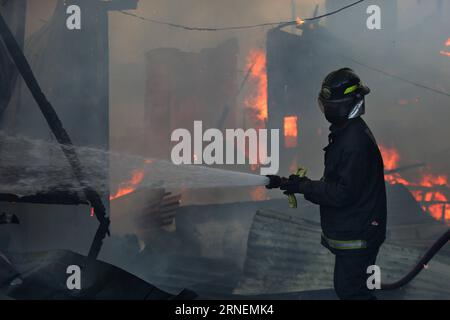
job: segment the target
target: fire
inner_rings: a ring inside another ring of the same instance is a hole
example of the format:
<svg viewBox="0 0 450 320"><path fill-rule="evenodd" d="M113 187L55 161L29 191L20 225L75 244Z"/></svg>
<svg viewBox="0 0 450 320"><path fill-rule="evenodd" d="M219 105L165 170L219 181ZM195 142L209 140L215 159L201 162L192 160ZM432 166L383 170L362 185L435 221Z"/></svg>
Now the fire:
<svg viewBox="0 0 450 320"><path fill-rule="evenodd" d="M248 108L255 112L256 119L264 124L267 119L268 115L267 94L267 86L268 82L266 66L266 55L264 51L255 49L251 51L248 57L247 62L247 68L250 69L251 67L250 78L254 84L255 82L256 90L252 94L247 97L245 104Z"/></svg>
<svg viewBox="0 0 450 320"><path fill-rule="evenodd" d="M250 111L250 119L253 123L251 124L254 129L263 129L266 127L266 123L268 116L268 96L267 91L268 81L266 65L266 54L264 50L260 49L252 49L247 58L247 69L250 70L249 81L251 84L252 91L247 96L244 103L248 111ZM256 171L260 164L251 164L251 170ZM258 159L258 163L262 163L266 159ZM260 141L257 143L261 144L266 143L265 141ZM248 157L248 150L244 150L245 153ZM262 146L259 144L258 148Z"/></svg>
<svg viewBox="0 0 450 320"><path fill-rule="evenodd" d="M380 145L380 149L382 156L384 164L384 170L389 171L396 169L398 165L400 158L398 151L394 148L389 148L381 146ZM402 177L399 173L390 173L385 175L385 180L390 184L400 184L409 185L409 182Z"/></svg>
<svg viewBox="0 0 450 320"><path fill-rule="evenodd" d="M298 117L296 116L289 116L284 118L284 128L285 146L288 148L293 148L297 147L298 129Z"/></svg>
<svg viewBox="0 0 450 320"><path fill-rule="evenodd" d="M385 170L392 170L397 169L400 158L399 154L395 148L388 148L381 146L380 145L380 149L382 156L384 164Z"/></svg>
<svg viewBox="0 0 450 320"><path fill-rule="evenodd" d="M447 176L443 175L425 174L417 181L413 182L409 181L401 176L398 172L385 174L385 180L390 184L402 184L411 188L411 193L417 202L421 203L423 210L428 212L431 216L437 220L450 220L450 206L448 198L442 191L436 190L440 187L450 187ZM394 148L387 148L380 145L380 149L384 162L385 170L389 171L397 169L400 158L398 151ZM430 190L414 190L414 187L430 188Z"/></svg>
<svg viewBox="0 0 450 320"><path fill-rule="evenodd" d="M144 178L144 172L141 170L134 170L132 173L132 177L130 181L124 182L119 185L119 188L115 195L110 196L110 200L113 200L124 196L133 193L139 185L140 185Z"/></svg>
<svg viewBox="0 0 450 320"><path fill-rule="evenodd" d="M437 220L444 218L446 220L450 220L450 204L447 203L447 197L443 193L439 192L413 191L412 193L416 200L420 202L433 202L429 205L423 205L422 208L430 213L431 216Z"/></svg>
<svg viewBox="0 0 450 320"><path fill-rule="evenodd" d="M297 26L300 26L304 24L305 22L306 21L302 19L298 17L297 16L296 21Z"/></svg>
<svg viewBox="0 0 450 320"><path fill-rule="evenodd" d="M428 187L439 186L449 186L447 177L444 175L436 175L428 174L424 176L423 176L421 181L420 184L422 186Z"/></svg>
<svg viewBox="0 0 450 320"><path fill-rule="evenodd" d="M438 220L442 218L442 217L446 220L450 220L450 204L447 203L448 201L447 197L440 191L431 192L423 191L415 191L415 197L417 201L430 202L434 202L428 206L423 206L423 210L428 210L433 217ZM420 185L426 187L450 187L448 182L448 178L444 175L438 175L428 174L423 176L419 184Z"/></svg>
<svg viewBox="0 0 450 320"><path fill-rule="evenodd" d="M450 58L450 53L449 51L445 51L443 50L439 52L441 53L440 54L445 56L449 56ZM446 47L450 47L450 38L448 38L445 44Z"/></svg>

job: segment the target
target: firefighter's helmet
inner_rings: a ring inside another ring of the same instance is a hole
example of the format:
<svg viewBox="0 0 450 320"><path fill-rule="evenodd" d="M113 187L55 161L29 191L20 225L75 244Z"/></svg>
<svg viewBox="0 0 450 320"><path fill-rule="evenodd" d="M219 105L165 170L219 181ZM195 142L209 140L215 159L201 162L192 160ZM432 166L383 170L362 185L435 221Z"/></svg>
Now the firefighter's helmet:
<svg viewBox="0 0 450 320"><path fill-rule="evenodd" d="M370 90L367 86L363 85L360 79L351 68L343 68L329 74L323 82L321 90L319 94L318 101L320 108L329 122L334 123L341 123L347 121L345 120L356 118L365 113L365 96L369 94Z"/></svg>

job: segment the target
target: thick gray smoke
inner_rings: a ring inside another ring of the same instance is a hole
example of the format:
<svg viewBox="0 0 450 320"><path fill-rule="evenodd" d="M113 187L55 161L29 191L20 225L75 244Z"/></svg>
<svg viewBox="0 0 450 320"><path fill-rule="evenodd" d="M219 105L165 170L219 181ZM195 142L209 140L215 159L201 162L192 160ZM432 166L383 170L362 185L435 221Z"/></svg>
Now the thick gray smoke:
<svg viewBox="0 0 450 320"><path fill-rule="evenodd" d="M450 58L439 54L445 47L446 38L450 38L450 1L417 1L399 0L395 31L389 21L395 12L382 11L383 32L371 31L361 38L355 35L365 27L367 5L378 1L372 1L340 14L332 21L326 19L320 22L324 26L333 23L332 34L344 44L348 44L346 55L369 65L399 76L450 93ZM139 132L143 125L146 74L141 66L145 63L145 53L149 50L161 47L172 47L187 51L197 52L204 48L213 47L230 38L237 38L240 42L238 83L244 77L249 49L264 48L267 29L263 28L246 31L220 32L191 32L145 22L115 12L111 16L112 75L113 97L111 106L113 134L118 142L115 146L122 148L120 140L132 132ZM449 143L441 138L450 135L450 130L447 124L450 115L449 98L386 76L345 60L335 67L349 66L355 69L372 89L372 93L368 98L366 120L374 132L380 144L398 149L401 157L399 165L426 162L437 173L450 173L448 162ZM260 1L216 0L162 1L141 1L137 14L193 26L220 26L241 25L271 21L289 20L292 15L291 0L276 1L264 0ZM319 13L326 12L325 1L296 1L296 15L306 17L313 15L315 5L319 4ZM309 170L315 178L320 177L322 169L322 159L313 159L317 166ZM329 1L335 8L353 1ZM319 151L326 142L325 135L323 139L315 142ZM305 99L315 99L315 90ZM235 126L242 126L241 118L237 118ZM212 108L219 108L224 103L219 101ZM139 144L139 138L137 133L136 140L126 142ZM326 128L325 120L317 126ZM240 110L244 107L239 103L236 110ZM362 17L353 20L354 15Z"/></svg>
<svg viewBox="0 0 450 320"><path fill-rule="evenodd" d="M376 1L369 1L321 22L322 26L333 26L327 29L338 42L347 47L346 56L409 80L446 92L450 92L450 57L439 53L449 49L445 44L450 35L450 0L415 1L399 0L397 11L389 10L380 12L384 30L364 33L367 5ZM150 50L166 47L175 48L187 52L198 52L205 48L215 47L229 38L236 38L239 44L237 84L244 78L249 50L256 48L264 48L268 27L242 31L210 32L187 31L147 22L112 11L110 15L110 33L111 90L110 103L111 149L123 153L146 154L145 119L147 74L152 71L146 68L146 55ZM343 59L336 67L351 66L373 90L367 101L367 113L365 117L380 144L398 149L401 157L399 165L426 162L435 173L450 174L448 158L450 147L448 140L442 138L450 135L448 123L450 98L390 77ZM293 14L303 17L312 17L315 6L319 5L319 13L327 12L326 1L312 0L305 1L239 0L141 0L136 15L192 26L229 26L253 24L262 22L291 20ZM29 1L28 34L34 32L50 18L56 0ZM316 163L309 170L311 178L319 178L323 168L322 159L316 159L326 141L326 121L316 125L324 129L322 137L310 142L317 151L309 163ZM245 89L234 106L238 116L235 120L235 127L243 127ZM328 5L335 8L353 1L331 0ZM218 101L210 108L219 110L228 101ZM315 89L304 99L313 101L317 93ZM217 81L211 80L211 87L218 85ZM391 21L396 14L396 22ZM388 1L378 1L382 4Z"/></svg>

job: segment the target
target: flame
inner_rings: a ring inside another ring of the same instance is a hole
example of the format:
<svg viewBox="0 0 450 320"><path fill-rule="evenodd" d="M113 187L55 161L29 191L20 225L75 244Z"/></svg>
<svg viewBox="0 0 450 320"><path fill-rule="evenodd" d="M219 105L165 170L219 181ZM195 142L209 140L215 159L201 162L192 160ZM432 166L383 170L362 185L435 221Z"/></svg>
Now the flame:
<svg viewBox="0 0 450 320"><path fill-rule="evenodd" d="M445 56L449 56L450 58L450 53L449 51L445 51L443 50L439 52L441 53L440 54ZM446 47L450 47L450 39L449 37L445 43L445 45Z"/></svg>
<svg viewBox="0 0 450 320"><path fill-rule="evenodd" d="M425 203L422 207L424 210L429 212L431 216L437 220L441 220L442 219L446 220L450 220L450 204L446 203L448 198L442 193L438 191L436 192L412 191L412 193L417 202L425 202ZM426 205L426 202L441 202L443 203L433 203L429 205Z"/></svg>
<svg viewBox="0 0 450 320"><path fill-rule="evenodd" d="M422 186L428 187L439 186L449 186L447 177L444 175L439 175L427 174L423 176L421 181L420 184Z"/></svg>
<svg viewBox="0 0 450 320"><path fill-rule="evenodd" d="M256 90L246 98L245 104L248 108L254 112L257 120L261 122L264 126L266 120L268 116L267 95L267 84L266 55L264 50L251 50L251 51L247 59L247 68L250 69L251 67L250 79L254 84L255 82Z"/></svg>
<svg viewBox="0 0 450 320"><path fill-rule="evenodd" d="M382 155L385 170L393 170L397 168L400 157L398 151L394 148L389 148L382 146L380 146L380 150Z"/></svg>
<svg viewBox="0 0 450 320"><path fill-rule="evenodd" d="M288 116L284 118L284 130L285 144L286 148L293 148L297 147L298 129L298 117L296 116Z"/></svg>
<svg viewBox="0 0 450 320"><path fill-rule="evenodd" d="M266 127L266 123L268 116L268 99L267 89L268 81L266 65L266 54L264 50L260 49L252 49L247 58L247 67L250 71L249 76L249 81L253 89L247 96L244 102L247 110L250 111L250 116L251 126L256 129L263 129ZM251 164L250 168L252 171L256 171L261 163L265 162L266 159L262 159L258 158L258 164ZM266 141L258 141L258 149L264 144L266 144ZM247 147L244 151L247 158L249 153Z"/></svg>
<svg viewBox="0 0 450 320"><path fill-rule="evenodd" d="M113 200L124 196L133 193L143 180L145 175L144 176L144 171L140 170L134 170L132 173L132 177L130 181L124 182L119 185L119 188L115 195L110 196L110 200Z"/></svg>
<svg viewBox="0 0 450 320"><path fill-rule="evenodd" d="M442 192L433 190L433 188L440 187L450 187L447 176L443 175L437 175L428 173L423 175L417 182L411 182L404 178L398 173L390 173L385 175L385 180L390 184L401 184L412 187L423 187L430 188L430 191L414 190L410 191L416 201L422 204L422 209L428 212L431 216L437 220L450 220L450 205L447 196ZM393 170L397 168L400 160L399 152L394 148L387 148L380 145L380 150L383 158L385 170Z"/></svg>
<svg viewBox="0 0 450 320"><path fill-rule="evenodd" d="M297 16L296 21L297 26L300 26L304 24L305 22L305 20L304 20L299 17L298 18Z"/></svg>

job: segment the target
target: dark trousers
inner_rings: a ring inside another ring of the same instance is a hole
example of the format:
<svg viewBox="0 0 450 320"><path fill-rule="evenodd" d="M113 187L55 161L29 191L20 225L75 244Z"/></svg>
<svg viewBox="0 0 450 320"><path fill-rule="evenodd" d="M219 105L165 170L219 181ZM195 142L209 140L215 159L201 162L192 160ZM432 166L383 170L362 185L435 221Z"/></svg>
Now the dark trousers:
<svg viewBox="0 0 450 320"><path fill-rule="evenodd" d="M347 252L343 254L337 254L335 259L334 278L334 286L336 293L341 300L372 300L376 299L373 290L369 290L367 286L367 280L370 274L367 274L367 268L372 265L375 265L379 249L380 248L374 249L367 249L352 253Z"/></svg>

